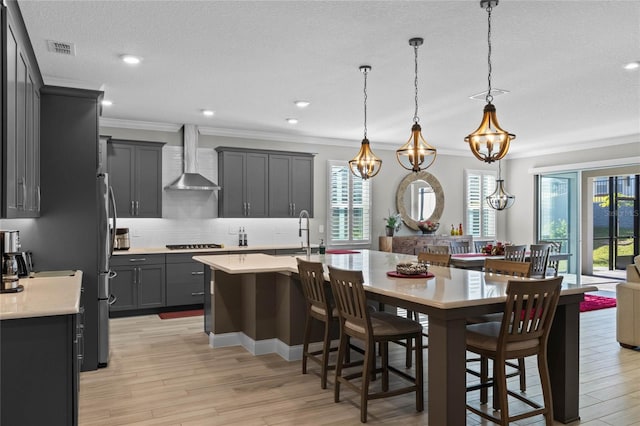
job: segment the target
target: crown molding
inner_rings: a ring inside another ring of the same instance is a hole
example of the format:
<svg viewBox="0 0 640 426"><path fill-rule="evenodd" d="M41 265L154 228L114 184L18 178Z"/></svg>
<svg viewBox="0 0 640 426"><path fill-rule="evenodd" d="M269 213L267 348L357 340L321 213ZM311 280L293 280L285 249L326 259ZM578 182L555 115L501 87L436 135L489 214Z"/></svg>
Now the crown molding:
<svg viewBox="0 0 640 426"><path fill-rule="evenodd" d="M68 88L85 89L99 91L104 91L104 85L93 82L61 78L47 75L43 75L43 80L45 85L53 86L68 87Z"/></svg>
<svg viewBox="0 0 640 426"><path fill-rule="evenodd" d="M182 124L139 121L112 118L100 117L100 126L107 127L122 128L139 130L163 131L168 132L177 132L182 128Z"/></svg>
<svg viewBox="0 0 640 426"><path fill-rule="evenodd" d="M603 147L621 145L633 143L640 143L640 134L632 134L604 139L581 142L568 144L559 142L557 145L551 148L536 150L535 157L579 151L590 149L603 148ZM529 158L532 157L531 152L520 151L512 152L510 151L507 159Z"/></svg>
<svg viewBox="0 0 640 426"><path fill-rule="evenodd" d="M611 168L618 167L635 166L640 164L640 156L629 157L614 159L601 160L579 163L567 164L561 165L530 168L528 171L529 174L544 174L548 173L572 171L579 170L583 171L586 170Z"/></svg>

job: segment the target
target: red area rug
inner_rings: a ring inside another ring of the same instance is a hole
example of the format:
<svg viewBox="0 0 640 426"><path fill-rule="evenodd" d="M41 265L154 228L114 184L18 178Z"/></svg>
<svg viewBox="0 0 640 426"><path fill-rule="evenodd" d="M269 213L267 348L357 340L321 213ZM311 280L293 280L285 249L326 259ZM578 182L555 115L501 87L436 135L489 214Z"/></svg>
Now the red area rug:
<svg viewBox="0 0 640 426"><path fill-rule="evenodd" d="M607 297L594 295L585 294L584 300L580 305L580 312L583 312L596 310L609 308L616 307L616 299L611 297Z"/></svg>
<svg viewBox="0 0 640 426"><path fill-rule="evenodd" d="M159 313L158 316L162 319L171 319L189 317L196 316L200 316L204 314L204 309L198 309L196 310L189 310L183 311L169 312Z"/></svg>

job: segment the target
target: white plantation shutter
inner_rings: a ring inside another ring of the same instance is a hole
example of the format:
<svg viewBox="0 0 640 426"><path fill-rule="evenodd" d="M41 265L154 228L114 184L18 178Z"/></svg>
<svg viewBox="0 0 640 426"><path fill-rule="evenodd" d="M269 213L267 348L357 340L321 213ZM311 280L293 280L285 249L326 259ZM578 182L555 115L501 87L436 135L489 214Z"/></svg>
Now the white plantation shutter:
<svg viewBox="0 0 640 426"><path fill-rule="evenodd" d="M496 173L491 171L481 171L465 170L465 197L466 203L465 207L466 225L467 233L479 238L495 238L496 234L496 212L486 203L486 197L492 193L495 189Z"/></svg>
<svg viewBox="0 0 640 426"><path fill-rule="evenodd" d="M370 191L370 181L355 177L350 171L347 164L341 161L329 161L329 180L330 184L329 205L328 244L333 245L356 243L369 243L371 222L370 211L371 204Z"/></svg>

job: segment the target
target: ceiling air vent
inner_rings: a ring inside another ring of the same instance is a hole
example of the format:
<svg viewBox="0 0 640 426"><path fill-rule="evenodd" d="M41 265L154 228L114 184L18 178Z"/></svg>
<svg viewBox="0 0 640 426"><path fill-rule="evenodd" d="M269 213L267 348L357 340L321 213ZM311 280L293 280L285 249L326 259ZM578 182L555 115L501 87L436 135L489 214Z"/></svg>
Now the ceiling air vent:
<svg viewBox="0 0 640 426"><path fill-rule="evenodd" d="M48 51L55 53L66 55L75 56L75 46L73 43L56 41L51 40L47 40L47 45Z"/></svg>

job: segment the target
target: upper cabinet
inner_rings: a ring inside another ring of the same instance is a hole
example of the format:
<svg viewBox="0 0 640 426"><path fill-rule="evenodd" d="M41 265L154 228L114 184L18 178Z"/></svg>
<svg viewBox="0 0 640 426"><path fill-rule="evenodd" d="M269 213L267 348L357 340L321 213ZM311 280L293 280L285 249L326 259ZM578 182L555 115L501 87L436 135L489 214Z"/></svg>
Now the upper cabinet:
<svg viewBox="0 0 640 426"><path fill-rule="evenodd" d="M31 217L38 217L40 212L40 92L42 81L32 48L25 30L19 10L14 2L9 2L7 7L1 6L2 20L2 41L5 45L2 63L4 80L2 85L7 90L1 93L6 109L2 109L2 122L6 124L2 129L3 158L1 163L2 173L2 217L12 218Z"/></svg>
<svg viewBox="0 0 640 426"><path fill-rule="evenodd" d="M163 143L111 139L107 145L107 159L110 182L114 192L117 213L118 217L127 218L139 217L144 218L162 218L162 149Z"/></svg>
<svg viewBox="0 0 640 426"><path fill-rule="evenodd" d="M313 155L304 153L245 149L228 147L217 147L219 167L219 183L222 188L219 193L219 217L298 217L301 210L306 210L313 216Z"/></svg>

